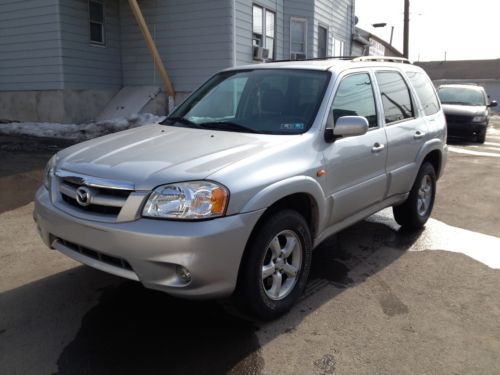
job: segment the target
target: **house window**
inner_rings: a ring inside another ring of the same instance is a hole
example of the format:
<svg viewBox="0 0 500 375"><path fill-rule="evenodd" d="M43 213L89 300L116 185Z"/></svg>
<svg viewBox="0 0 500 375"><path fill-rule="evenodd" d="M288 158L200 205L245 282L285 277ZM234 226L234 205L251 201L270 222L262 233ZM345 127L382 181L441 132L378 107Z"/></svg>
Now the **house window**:
<svg viewBox="0 0 500 375"><path fill-rule="evenodd" d="M344 56L344 54L345 42L341 40L334 38L332 38L332 44L333 56L336 57L340 57Z"/></svg>
<svg viewBox="0 0 500 375"><path fill-rule="evenodd" d="M256 5L253 5L253 47L262 47L268 49L268 59L274 59L275 35L275 12L269 10Z"/></svg>
<svg viewBox="0 0 500 375"><path fill-rule="evenodd" d="M328 29L324 27L320 26L318 26L318 58L325 58L327 55L327 41Z"/></svg>
<svg viewBox="0 0 500 375"><path fill-rule="evenodd" d="M266 32L265 30L266 38L265 46L269 51L269 57L270 59L274 59L275 30L275 13L270 11L266 10L265 15L266 13Z"/></svg>
<svg viewBox="0 0 500 375"><path fill-rule="evenodd" d="M306 59L306 45L307 25L307 21L303 19L292 18L290 26L290 36L291 34L290 43L291 43L290 50L290 57L292 60L299 59Z"/></svg>
<svg viewBox="0 0 500 375"><path fill-rule="evenodd" d="M89 12L90 34L90 42L93 44L99 44L103 45L105 42L104 14L104 4L99 1L89 1Z"/></svg>

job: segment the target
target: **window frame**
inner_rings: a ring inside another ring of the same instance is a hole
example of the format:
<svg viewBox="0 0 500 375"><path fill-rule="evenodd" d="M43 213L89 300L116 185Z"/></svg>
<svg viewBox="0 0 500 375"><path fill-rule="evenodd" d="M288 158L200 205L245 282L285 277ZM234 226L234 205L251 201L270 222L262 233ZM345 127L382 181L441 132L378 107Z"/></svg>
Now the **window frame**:
<svg viewBox="0 0 500 375"><path fill-rule="evenodd" d="M370 70L357 70L355 71L350 71L338 77L338 82L335 86L333 92L332 98L328 108L327 119L332 115L332 128L336 127L335 126L333 115L333 108L341 83L347 78L355 75L364 74L368 76L370 80L371 85L371 89L373 97L373 100L377 122L377 126L372 127L368 126L368 132L382 128L382 124L380 114L381 109L379 108L377 88L375 87L378 83L374 78ZM326 128L328 128L328 119L327 124Z"/></svg>
<svg viewBox="0 0 500 375"><path fill-rule="evenodd" d="M89 37L89 41L90 45L95 46L106 47L106 29L105 24L106 26L106 10L104 1L100 0L88 0L88 19ZM100 21L92 20L90 6L91 8L91 3L99 4L102 8L102 22ZM102 41L97 41L92 39L91 24L97 24L101 26Z"/></svg>
<svg viewBox="0 0 500 375"><path fill-rule="evenodd" d="M273 57L266 60L276 60L276 44L277 24L276 26L277 16L276 11L265 7L257 3L252 3L252 47L255 47L254 40L255 42L254 34L260 35L254 32L254 8L260 8L262 12L262 17L261 21L262 23L261 44L259 47L269 49L269 53ZM273 15L274 28L274 32L272 37L267 35L267 14L269 13ZM273 40L273 46L272 50L267 47L267 42L266 38L269 38Z"/></svg>
<svg viewBox="0 0 500 375"><path fill-rule="evenodd" d="M335 36L333 36L332 39L332 56L335 57L341 57L345 56L345 44L346 44L345 40L338 38ZM338 42L340 45L341 52L339 56L336 55L336 46Z"/></svg>
<svg viewBox="0 0 500 375"><path fill-rule="evenodd" d="M328 45L329 39L329 27L324 24L320 23L318 23L318 29L317 27L318 35L317 58L324 58L328 57L329 53L328 54L328 49L329 43ZM325 38L325 56L319 56L320 38L320 29L324 29L326 31Z"/></svg>
<svg viewBox="0 0 500 375"><path fill-rule="evenodd" d="M383 122L384 126L391 126L414 120L419 117L420 109L416 105L413 91L413 87L407 80L406 74L400 70L388 69L377 69L373 71L373 74L377 87L378 96L380 100L381 119ZM378 80L377 73L394 73L399 74L403 81L408 91L412 108L413 115L414 116L387 123L386 119L385 110L383 102L382 91Z"/></svg>
<svg viewBox="0 0 500 375"><path fill-rule="evenodd" d="M289 31L290 31L290 58L291 60L292 56L293 53L297 54L302 52L307 60L307 49L308 24L308 20L305 18L297 17L293 17L293 15L290 19ZM295 52L292 48L293 43L292 38L292 26L293 22L297 22L302 23L305 25L304 30L304 52L296 51Z"/></svg>
<svg viewBox="0 0 500 375"><path fill-rule="evenodd" d="M406 70L404 73L411 85L411 89L415 98L420 105L418 108L419 115L416 117L422 117L433 116L437 114L441 109L441 104L437 90L432 81L426 73L415 70ZM437 110L431 114L427 114L425 107L417 90L409 74L419 74L423 76L432 89L435 98L438 105Z"/></svg>

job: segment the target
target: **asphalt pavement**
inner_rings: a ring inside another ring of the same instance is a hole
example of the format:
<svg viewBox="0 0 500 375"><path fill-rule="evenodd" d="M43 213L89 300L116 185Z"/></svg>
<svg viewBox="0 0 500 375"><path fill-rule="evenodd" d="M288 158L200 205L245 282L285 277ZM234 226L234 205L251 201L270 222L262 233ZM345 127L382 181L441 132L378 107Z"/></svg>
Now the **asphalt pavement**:
<svg viewBox="0 0 500 375"><path fill-rule="evenodd" d="M500 214L500 121L497 117L483 146L454 141L450 146L449 161L445 174L438 184L438 193L433 217L422 232L414 233L403 232L394 221L390 210L385 210L325 241L314 253L312 273L305 295L288 315L271 323L252 322L231 314L222 303L186 301L142 288L140 284L123 280L80 265L57 252L47 249L38 238L32 219L32 197L42 178L43 166L53 152L66 145L47 140L5 137L0 138L0 328L0 374L7 374L287 374L500 374Z"/></svg>

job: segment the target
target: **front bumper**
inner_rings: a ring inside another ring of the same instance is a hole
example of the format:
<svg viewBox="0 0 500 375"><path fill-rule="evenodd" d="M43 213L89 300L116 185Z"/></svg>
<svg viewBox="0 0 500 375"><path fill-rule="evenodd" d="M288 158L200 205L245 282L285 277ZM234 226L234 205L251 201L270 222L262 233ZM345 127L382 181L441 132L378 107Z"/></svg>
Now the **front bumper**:
<svg viewBox="0 0 500 375"><path fill-rule="evenodd" d="M40 235L47 246L54 248L80 262L109 273L141 282L145 287L160 290L173 295L195 298L212 298L229 296L235 288L240 263L247 241L262 212L258 211L199 222L168 221L141 218L133 222L117 223L105 223L79 219L66 213L53 205L45 188L41 186L36 195L34 216ZM192 276L191 281L186 284L177 274L178 265L189 270Z"/></svg>
<svg viewBox="0 0 500 375"><path fill-rule="evenodd" d="M448 137L464 137L466 138L471 137L476 137L486 130L489 122L484 122L480 123L447 123Z"/></svg>

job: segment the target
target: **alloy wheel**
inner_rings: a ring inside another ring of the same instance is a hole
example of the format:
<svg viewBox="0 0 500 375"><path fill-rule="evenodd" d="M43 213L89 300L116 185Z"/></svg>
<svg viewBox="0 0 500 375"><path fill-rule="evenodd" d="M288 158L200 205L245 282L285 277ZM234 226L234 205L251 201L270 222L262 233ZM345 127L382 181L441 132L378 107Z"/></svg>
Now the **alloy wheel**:
<svg viewBox="0 0 500 375"><path fill-rule="evenodd" d="M268 245L263 259L262 268L262 284L265 292L268 297L273 300L282 300L290 294L296 285L302 265L302 257L303 251L301 242L297 234L290 230L284 230L277 234Z"/></svg>

